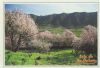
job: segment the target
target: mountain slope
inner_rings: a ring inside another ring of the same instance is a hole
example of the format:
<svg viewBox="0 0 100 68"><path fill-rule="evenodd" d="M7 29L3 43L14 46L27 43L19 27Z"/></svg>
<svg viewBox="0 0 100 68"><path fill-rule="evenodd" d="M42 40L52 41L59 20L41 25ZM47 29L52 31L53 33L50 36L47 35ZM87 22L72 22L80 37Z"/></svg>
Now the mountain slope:
<svg viewBox="0 0 100 68"><path fill-rule="evenodd" d="M55 14L43 16L38 16L31 14L30 13L31 16L35 21L38 25L43 26L54 26L55 27L60 26L70 28L77 27L81 27L85 26L89 24L95 26L97 26L97 12L85 13L87 12L82 12L78 13L80 12L76 12L74 13L67 14L65 13L59 14Z"/></svg>

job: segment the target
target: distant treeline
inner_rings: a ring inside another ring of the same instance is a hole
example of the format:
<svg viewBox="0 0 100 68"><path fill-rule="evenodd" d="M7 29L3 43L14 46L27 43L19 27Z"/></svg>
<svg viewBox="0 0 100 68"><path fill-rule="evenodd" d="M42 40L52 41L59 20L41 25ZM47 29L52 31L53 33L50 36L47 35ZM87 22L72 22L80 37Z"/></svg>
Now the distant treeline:
<svg viewBox="0 0 100 68"><path fill-rule="evenodd" d="M34 19L37 24L37 25L42 26L51 26L58 27L58 26L70 28L74 28L81 27L85 26L89 24L95 26L97 26L97 12L85 13L87 12L74 12L76 13L72 13L66 14L67 13L55 14L43 16L37 16L33 14L30 14L33 19Z"/></svg>

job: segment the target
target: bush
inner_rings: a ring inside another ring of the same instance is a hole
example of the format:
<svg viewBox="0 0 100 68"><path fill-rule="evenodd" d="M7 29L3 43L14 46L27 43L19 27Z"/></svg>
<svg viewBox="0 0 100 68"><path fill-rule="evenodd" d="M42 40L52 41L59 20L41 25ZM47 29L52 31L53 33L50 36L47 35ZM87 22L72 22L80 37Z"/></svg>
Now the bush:
<svg viewBox="0 0 100 68"><path fill-rule="evenodd" d="M46 42L42 40L32 40L31 43L30 47L39 51L40 52L48 52L50 49L52 45L51 43ZM29 46L28 45L28 47L29 47Z"/></svg>
<svg viewBox="0 0 100 68"><path fill-rule="evenodd" d="M66 46L71 46L71 45L76 38L77 38L75 34L69 30L67 29L63 32L63 36L65 40L66 44Z"/></svg>
<svg viewBox="0 0 100 68"><path fill-rule="evenodd" d="M56 48L60 49L65 48L72 48L71 43L72 45L72 43L76 37L76 35L72 32L70 30L66 29L63 33L64 34L54 34L48 31L40 32L38 35L38 39L41 39L51 43L52 44L53 44L51 48Z"/></svg>
<svg viewBox="0 0 100 68"><path fill-rule="evenodd" d="M94 26L88 25L89 26L85 26L83 31L81 35L81 40L82 38L81 43L81 50L85 51L87 53L97 53L97 30Z"/></svg>
<svg viewBox="0 0 100 68"><path fill-rule="evenodd" d="M83 31L80 37L81 38L76 38L76 41L75 38L72 44L73 48L74 49L77 51L81 51L84 52L88 54L93 53L97 54L97 31L95 27L90 25L86 26L85 26Z"/></svg>
<svg viewBox="0 0 100 68"><path fill-rule="evenodd" d="M54 34L53 34L49 31L43 31L45 32L40 32L37 36L38 39L49 41L53 40L54 36Z"/></svg>
<svg viewBox="0 0 100 68"><path fill-rule="evenodd" d="M65 48L67 46L63 43L65 43L65 40L62 35L58 34L55 34L53 39L52 40L51 44L52 43L53 44L52 48L59 49Z"/></svg>
<svg viewBox="0 0 100 68"><path fill-rule="evenodd" d="M64 34L53 34L53 38L52 41L53 45L52 48L60 48L58 49L67 48L72 48L71 43L72 45L72 43L76 37L76 35L72 32L70 30L66 29L63 33Z"/></svg>
<svg viewBox="0 0 100 68"><path fill-rule="evenodd" d="M75 38L72 43L71 45L73 49L73 52L75 52L75 54L79 54L77 53L82 50L80 49L81 47L81 38L75 37Z"/></svg>
<svg viewBox="0 0 100 68"><path fill-rule="evenodd" d="M48 42L52 44L52 47L50 48L64 48L65 45L64 44L65 41L62 35L58 34L54 34L48 31L43 31L45 32L41 32L37 35L38 39L45 40L43 41Z"/></svg>

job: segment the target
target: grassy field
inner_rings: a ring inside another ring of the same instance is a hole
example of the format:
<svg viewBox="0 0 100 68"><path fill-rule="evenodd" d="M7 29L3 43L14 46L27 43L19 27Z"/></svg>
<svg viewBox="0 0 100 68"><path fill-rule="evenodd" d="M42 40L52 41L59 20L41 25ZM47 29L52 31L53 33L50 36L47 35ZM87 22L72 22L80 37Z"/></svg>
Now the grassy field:
<svg viewBox="0 0 100 68"><path fill-rule="evenodd" d="M47 30L53 33L58 34L56 33L62 34L66 28L60 27L43 27L43 26L39 28L39 31L43 31ZM82 31L82 28L75 28L73 29L68 29L70 30L78 37L79 37Z"/></svg>
<svg viewBox="0 0 100 68"><path fill-rule="evenodd" d="M75 29L69 29L78 37L80 37L80 35L82 32L82 28L77 28Z"/></svg>
<svg viewBox="0 0 100 68"><path fill-rule="evenodd" d="M39 27L39 31L46 31L47 30L53 33L58 34L56 33L63 34L61 33L65 30L64 29L63 27L45 27L41 26L43 27Z"/></svg>
<svg viewBox="0 0 100 68"><path fill-rule="evenodd" d="M5 62L7 62L4 64L9 65L67 65L74 64L76 60L77 56L76 58L72 53L72 49L68 49L66 50L54 50L50 52L44 53L28 53L20 51L16 52L14 52L6 50L5 58Z"/></svg>

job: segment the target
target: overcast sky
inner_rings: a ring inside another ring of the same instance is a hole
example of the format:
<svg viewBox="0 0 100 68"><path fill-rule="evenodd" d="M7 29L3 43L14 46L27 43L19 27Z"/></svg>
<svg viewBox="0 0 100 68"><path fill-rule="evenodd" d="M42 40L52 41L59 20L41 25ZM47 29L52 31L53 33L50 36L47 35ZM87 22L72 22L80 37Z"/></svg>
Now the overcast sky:
<svg viewBox="0 0 100 68"><path fill-rule="evenodd" d="M81 12L97 12L98 10L98 4L94 3L50 3L46 4L5 4L5 10L10 10L8 11L16 10L20 10L24 12L29 14L42 15L57 14L62 13L66 13Z"/></svg>

